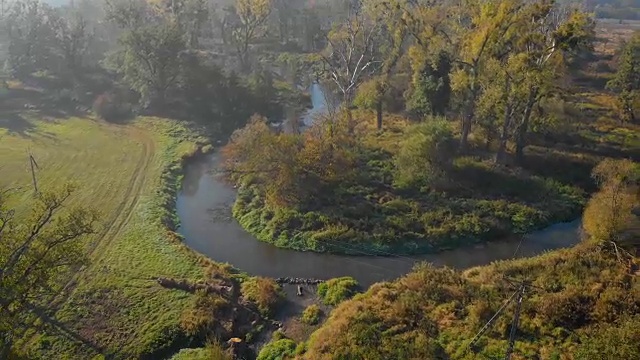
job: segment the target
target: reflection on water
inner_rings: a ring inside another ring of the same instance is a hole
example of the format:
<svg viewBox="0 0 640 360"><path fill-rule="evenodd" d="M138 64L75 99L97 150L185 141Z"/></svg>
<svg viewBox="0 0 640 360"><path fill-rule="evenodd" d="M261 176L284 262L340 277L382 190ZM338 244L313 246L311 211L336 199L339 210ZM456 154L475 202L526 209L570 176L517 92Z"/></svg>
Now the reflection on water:
<svg viewBox="0 0 640 360"><path fill-rule="evenodd" d="M231 207L235 199L235 191L229 185L218 180L206 169L215 169L219 159L218 154L200 158L187 166L184 181L186 187L178 196L177 209L181 222L180 232L185 238L185 243L195 250L219 262L227 262L242 270L252 274L273 277L282 277L329 278L341 276L352 276L366 286L378 281L394 279L410 271L416 262L425 261L441 266L445 265L461 269L490 263L497 260L513 258L516 249L519 256L531 256L548 250L571 246L579 240L579 222L559 224L538 232L525 236L521 245L518 240L491 242L485 245L454 250L431 255L405 257L358 257L295 251L277 248L269 244L257 240L243 229L231 215Z"/></svg>
<svg viewBox="0 0 640 360"><path fill-rule="evenodd" d="M184 176L182 183L182 193L186 196L193 196L198 193L199 187L199 179L202 177L209 167L206 163L202 162L194 162L188 166L189 172L193 172L193 176Z"/></svg>

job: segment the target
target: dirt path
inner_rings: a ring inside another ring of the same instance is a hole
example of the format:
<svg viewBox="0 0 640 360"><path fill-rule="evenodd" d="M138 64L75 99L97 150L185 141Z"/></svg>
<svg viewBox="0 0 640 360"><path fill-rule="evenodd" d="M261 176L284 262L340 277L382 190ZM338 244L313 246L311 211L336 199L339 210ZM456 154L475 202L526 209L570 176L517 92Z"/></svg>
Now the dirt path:
<svg viewBox="0 0 640 360"><path fill-rule="evenodd" d="M151 165L155 154L155 145L153 140L144 130L131 126L110 125L116 128L120 129L134 140L138 141L142 144L143 149L138 158L135 172L132 176L124 195L122 202L115 211L112 217L106 224L102 232L93 242L89 247L88 254L91 262L95 263L101 258L111 242L120 235L131 218L138 203ZM63 289L51 304L51 308L58 310L61 305L66 302L75 288L79 279L84 275L85 268L74 273L65 285Z"/></svg>

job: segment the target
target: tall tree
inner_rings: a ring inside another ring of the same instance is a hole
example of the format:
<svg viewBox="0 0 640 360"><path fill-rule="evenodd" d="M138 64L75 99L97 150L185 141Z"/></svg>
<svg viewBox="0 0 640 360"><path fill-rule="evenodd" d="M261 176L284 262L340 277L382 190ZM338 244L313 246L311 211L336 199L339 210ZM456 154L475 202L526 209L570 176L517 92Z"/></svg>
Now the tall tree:
<svg viewBox="0 0 640 360"><path fill-rule="evenodd" d="M383 62L376 46L381 25L361 10L359 5L351 7L349 18L345 22L338 25L329 33L327 40L329 45L321 55L326 72L337 87L342 96L343 106L347 113L349 128L353 130L350 107L357 89L362 83L375 74L382 68Z"/></svg>
<svg viewBox="0 0 640 360"><path fill-rule="evenodd" d="M463 99L463 112L461 118L461 127L460 150L466 151L468 143L468 139L475 119L477 102L481 92L480 78L482 69L486 60L492 56L495 48L500 46L500 43L507 32L509 32L517 21L517 14L523 5L520 0L505 0L501 1L494 1L478 2L472 1L464 3L466 9L458 24L458 36L454 44L456 48L454 62L459 65L453 75L452 84L453 89L457 91Z"/></svg>
<svg viewBox="0 0 640 360"><path fill-rule="evenodd" d="M90 43L92 39L92 34L90 31L88 23L80 12L74 12L69 18L59 17L52 21L52 28L56 42L56 47L55 51L61 60L63 68L61 72L66 77L76 82L81 74L90 50Z"/></svg>
<svg viewBox="0 0 640 360"><path fill-rule="evenodd" d="M433 64L422 64L423 68L415 72L412 82L407 103L407 108L414 117L421 119L428 115L444 115L450 104L451 90L450 77L451 63L448 53L441 51Z"/></svg>
<svg viewBox="0 0 640 360"><path fill-rule="evenodd" d="M161 109L166 106L167 94L168 90L176 85L180 70L180 56L186 47L183 28L173 19L169 19L152 11L146 3L133 1L129 3L111 3L109 10L109 18L124 31L120 39L121 49L116 58L116 69L124 75L124 79L132 89L138 92L141 96L143 104L148 108Z"/></svg>
<svg viewBox="0 0 640 360"><path fill-rule="evenodd" d="M529 89L526 99L521 119L518 124L515 142L516 146L515 153L517 162L522 162L524 158L524 149L534 107L544 98L552 95L556 87L555 81L562 72L567 54L574 53L584 48L589 48L594 37L593 32L594 23L589 15L574 8L559 6L552 0L542 0L529 5L525 14L526 27L521 27L521 39L517 48L525 55L528 66L525 80Z"/></svg>
<svg viewBox="0 0 640 360"><path fill-rule="evenodd" d="M182 29L186 37L186 43L189 48L199 48L199 40L203 30L204 26L208 19L209 15L209 9L205 0L162 0L157 3L158 10L166 16L173 19Z"/></svg>
<svg viewBox="0 0 640 360"><path fill-rule="evenodd" d="M390 92L393 88L390 83L391 78L400 60L404 53L408 35L406 27L398 25L403 15L400 4L405 0L394 0L390 1L382 0L372 0L364 3L364 10L372 20L380 25L380 30L377 38L376 45L380 57L382 61L381 73L372 79L366 91L372 97L373 103L366 106L376 110L376 126L378 130L382 130L383 116L383 102L389 99Z"/></svg>
<svg viewBox="0 0 640 360"><path fill-rule="evenodd" d="M250 64L249 54L250 44L259 38L265 35L266 31L266 24L272 9L271 0L236 0L236 4L235 8L238 17L238 21L233 29L231 39L234 46L243 71L249 70Z"/></svg>
<svg viewBox="0 0 640 360"><path fill-rule="evenodd" d="M58 192L39 194L29 217L24 220L17 218L15 212L7 208L0 197L0 274L0 358L7 359L15 342L31 325L39 313L36 309L47 306L46 301L61 288L60 277L70 270L75 269L86 262L82 240L85 236L94 233L95 212L84 208L65 209L65 205L72 192L72 187L66 187Z"/></svg>
<svg viewBox="0 0 640 360"><path fill-rule="evenodd" d="M637 121L636 115L640 101L640 33L633 36L624 46L620 57L617 71L613 79L608 82L607 87L618 93L618 101L621 118L626 121L635 122Z"/></svg>
<svg viewBox="0 0 640 360"><path fill-rule="evenodd" d="M5 16L4 30L9 40L8 49L8 60L12 75L21 78L29 75L38 70L50 70L53 56L53 44L55 44L55 37L51 30L52 26L52 20L57 18L52 9L47 5L37 0L17 1L10 5Z"/></svg>

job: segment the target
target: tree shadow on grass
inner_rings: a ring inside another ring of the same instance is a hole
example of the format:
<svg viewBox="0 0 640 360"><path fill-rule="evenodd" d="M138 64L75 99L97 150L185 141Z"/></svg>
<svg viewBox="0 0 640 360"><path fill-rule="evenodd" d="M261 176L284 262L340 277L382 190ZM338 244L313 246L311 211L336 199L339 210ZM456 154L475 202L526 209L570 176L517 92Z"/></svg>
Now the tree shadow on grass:
<svg viewBox="0 0 640 360"><path fill-rule="evenodd" d="M48 315L46 309L41 308L32 304L28 304L29 309L48 327L57 334L62 336L73 342L75 342L81 345L89 348L98 353L102 353L104 351L99 346L92 341L84 337L63 323Z"/></svg>
<svg viewBox="0 0 640 360"><path fill-rule="evenodd" d="M28 120L22 115L18 113L6 112L4 113L0 112L0 129L6 129L8 134L30 139L35 135L45 138L56 143L59 141L54 133L38 130L34 123Z"/></svg>
<svg viewBox="0 0 640 360"><path fill-rule="evenodd" d="M35 129L34 124L27 120L21 115L17 113L13 112L0 112L0 128L7 130L10 135L17 135L23 137L30 137L30 133L32 133Z"/></svg>
<svg viewBox="0 0 640 360"><path fill-rule="evenodd" d="M607 158L640 160L640 149L626 148L615 142L597 141L579 134L573 134L560 137L537 138L532 139L531 144L527 149L526 162L522 165L525 169L541 176L551 178L566 184L575 184L588 191L596 190L595 185L591 177L591 172L594 166L602 159Z"/></svg>
<svg viewBox="0 0 640 360"><path fill-rule="evenodd" d="M0 98L0 118L9 114L20 116L21 113L30 112L42 117L62 119L77 116L85 116L88 109L83 108L76 103L70 100L66 101L57 99L53 96L45 94L37 90L29 89L15 89L13 88L9 90L8 94Z"/></svg>

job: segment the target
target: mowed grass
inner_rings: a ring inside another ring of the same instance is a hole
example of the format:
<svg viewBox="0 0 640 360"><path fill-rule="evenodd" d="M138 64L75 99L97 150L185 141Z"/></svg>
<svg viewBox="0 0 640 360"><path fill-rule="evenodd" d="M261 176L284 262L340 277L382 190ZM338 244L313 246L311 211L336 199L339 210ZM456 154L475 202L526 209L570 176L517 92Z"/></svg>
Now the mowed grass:
<svg viewBox="0 0 640 360"><path fill-rule="evenodd" d="M0 162L2 166L2 176L0 185L6 188L22 188L10 200L20 208L20 204L26 204L32 197L32 179L29 167L28 152L32 153L39 167L36 171L38 187L42 190L50 190L61 185L64 181L71 181L80 188L69 202L76 204L92 204L108 215L116 215L111 213L121 201L130 179L136 171L136 161L129 161L140 157L143 149L143 144L131 138L126 128L105 125L91 120L76 118L60 120L38 121L35 115L25 114L23 121L29 121L30 129L23 132L14 132L0 128Z"/></svg>
<svg viewBox="0 0 640 360"><path fill-rule="evenodd" d="M33 335L25 345L33 358L86 359L102 354L109 358L153 358L179 337L178 323L181 313L189 303L189 294L160 287L154 279L161 276L194 279L203 278L203 269L195 255L172 236L165 226L174 195L182 158L196 151L198 139L190 136L187 129L169 120L153 118L141 118L128 125L113 125L85 118L43 120L35 114L21 114L21 131L11 128L11 122L0 122L0 187L13 188L9 202L24 214L33 195L27 153L29 149L38 163L37 177L40 190L51 190L71 180L78 187L68 204L90 206L101 212L99 234L86 241L92 260L88 267L69 277L68 288L51 303L58 311L51 314L57 323L54 327L47 327L46 335Z"/></svg>

